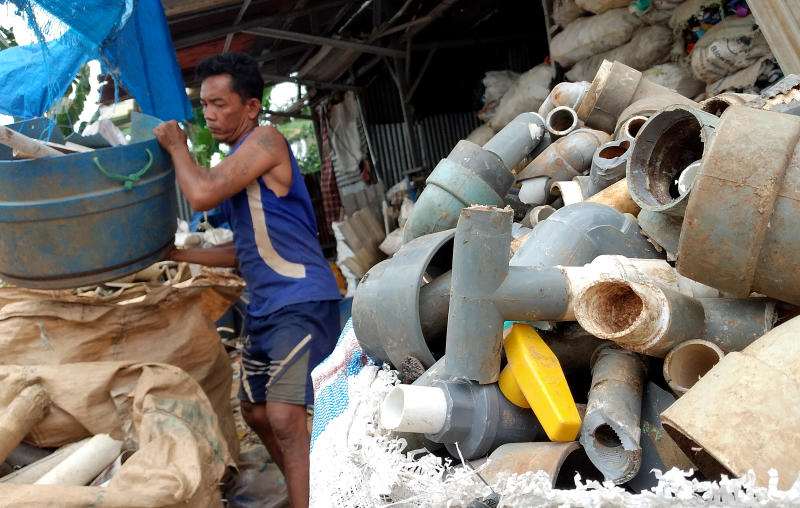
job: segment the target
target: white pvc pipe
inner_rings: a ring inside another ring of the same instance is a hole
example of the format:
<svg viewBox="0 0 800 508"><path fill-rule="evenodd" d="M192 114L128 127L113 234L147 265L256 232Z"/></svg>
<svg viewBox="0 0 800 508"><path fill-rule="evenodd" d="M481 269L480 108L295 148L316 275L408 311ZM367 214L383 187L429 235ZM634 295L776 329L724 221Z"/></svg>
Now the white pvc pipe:
<svg viewBox="0 0 800 508"><path fill-rule="evenodd" d="M679 192L682 195L687 193L690 189L696 177L699 168L701 164L701 161L695 161L684 169L681 173L678 178L677 184Z"/></svg>
<svg viewBox="0 0 800 508"><path fill-rule="evenodd" d="M555 108L561 106L567 106L574 109L577 109L592 84L588 82L562 82L555 86L540 107L538 112L542 117L546 117Z"/></svg>
<svg viewBox="0 0 800 508"><path fill-rule="evenodd" d="M35 484L40 485L64 485L83 486L90 482L120 455L123 442L112 439L108 434L99 434L91 438L88 442L53 469L39 479Z"/></svg>
<svg viewBox="0 0 800 508"><path fill-rule="evenodd" d="M582 188L578 182L573 180L571 181L560 181L553 184L551 188L551 193L562 197L565 206L576 203L582 202L584 199Z"/></svg>
<svg viewBox="0 0 800 508"><path fill-rule="evenodd" d="M546 127L553 140L567 135L572 132L581 125L576 112L572 108L565 106L559 106L551 111L546 118Z"/></svg>
<svg viewBox="0 0 800 508"><path fill-rule="evenodd" d="M65 460L90 440L91 438L86 439L63 446L51 454L43 458L5 476L0 479L0 483L23 484L33 484L43 476Z"/></svg>
<svg viewBox="0 0 800 508"><path fill-rule="evenodd" d="M380 421L383 428L400 432L409 432L429 434L438 433L445 426L447 414L447 403L443 389L439 388L413 385L399 385L387 394L381 406Z"/></svg>
<svg viewBox="0 0 800 508"><path fill-rule="evenodd" d="M541 176L522 181L522 183L519 194L519 198L523 203L533 205L541 205L546 203L549 197L550 183L550 178L546 176Z"/></svg>

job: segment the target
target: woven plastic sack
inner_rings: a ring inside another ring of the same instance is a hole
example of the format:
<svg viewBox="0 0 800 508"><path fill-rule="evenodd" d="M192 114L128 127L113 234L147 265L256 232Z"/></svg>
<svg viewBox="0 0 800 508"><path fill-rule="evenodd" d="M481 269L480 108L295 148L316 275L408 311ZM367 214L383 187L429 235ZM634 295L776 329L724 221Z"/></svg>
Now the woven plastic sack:
<svg viewBox="0 0 800 508"><path fill-rule="evenodd" d="M666 63L654 66L644 71L642 76L647 80L674 90L686 97L693 98L703 92L705 88L705 84L695 79L690 69L683 65L675 63Z"/></svg>
<svg viewBox="0 0 800 508"><path fill-rule="evenodd" d="M0 365L0 407L4 407L27 384L38 383L46 390L52 402L49 412L28 436L28 440L39 446L60 446L95 434L106 433L123 442L123 449L137 450L112 477L107 487L91 487L0 483L0 505L5 506L56 506L62 508L214 507L222 505L218 485L227 469L234 464L214 411L199 385L181 369L163 364L139 364L131 362L97 362L56 365L24 366Z"/></svg>
<svg viewBox="0 0 800 508"><path fill-rule="evenodd" d="M600 14L609 10L626 7L630 4L630 0L575 0L576 4L583 9L596 14Z"/></svg>
<svg viewBox="0 0 800 508"><path fill-rule="evenodd" d="M230 404L232 380L230 361L214 324L238 298L244 285L240 277L206 270L200 276L172 286L148 286L140 284L122 292L105 298L93 293L86 296L75 295L72 291L44 291L10 287L0 288L0 364L33 365L54 365L77 362L130 361L167 363L183 369L199 383L217 413L228 447L234 456L238 455L238 442ZM65 437L54 427L50 439L59 442Z"/></svg>
<svg viewBox="0 0 800 508"><path fill-rule="evenodd" d="M583 10L576 2L576 0L554 0L551 12L551 17L554 24L559 26L564 27L582 15Z"/></svg>
<svg viewBox="0 0 800 508"><path fill-rule="evenodd" d="M707 83L712 83L751 65L763 57L772 55L765 38L756 24L753 15L741 18L734 16L729 16L709 29L706 33L695 45L691 54L691 67L696 78Z"/></svg>
<svg viewBox="0 0 800 508"><path fill-rule="evenodd" d="M507 70L502 71L488 71L485 75L482 81L484 87L483 104L483 108L479 111L477 116L484 122L488 122L493 117L501 99L512 85L519 78L520 74Z"/></svg>
<svg viewBox="0 0 800 508"><path fill-rule="evenodd" d="M603 60L617 61L635 69L642 71L652 66L666 61L669 57L672 41L672 31L664 25L653 25L639 28L629 42L619 47L583 60L574 65L572 69L565 74L570 81L592 81Z"/></svg>
<svg viewBox="0 0 800 508"><path fill-rule="evenodd" d="M579 18L565 27L563 31L553 37L550 46L551 58L563 66L569 66L586 58L609 50L619 46L630 40L635 29L642 23L640 19L629 12L627 8L609 10L599 15Z"/></svg>
<svg viewBox="0 0 800 508"><path fill-rule="evenodd" d="M492 130L498 132L521 112L536 111L549 94L551 82L553 78L553 70L550 65L540 64L522 74L508 90L501 100L489 124Z"/></svg>

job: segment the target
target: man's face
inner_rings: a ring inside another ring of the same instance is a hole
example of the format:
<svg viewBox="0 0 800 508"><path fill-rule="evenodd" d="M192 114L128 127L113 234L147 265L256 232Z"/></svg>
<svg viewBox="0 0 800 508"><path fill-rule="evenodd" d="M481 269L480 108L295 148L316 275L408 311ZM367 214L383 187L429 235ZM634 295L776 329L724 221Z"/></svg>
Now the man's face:
<svg viewBox="0 0 800 508"><path fill-rule="evenodd" d="M252 120L257 119L260 103L257 99L242 100L240 96L232 90L231 85L232 77L228 74L219 74L221 75L210 76L202 81L200 93L202 110L208 127L214 139L221 142L233 143L243 134L248 131Z"/></svg>

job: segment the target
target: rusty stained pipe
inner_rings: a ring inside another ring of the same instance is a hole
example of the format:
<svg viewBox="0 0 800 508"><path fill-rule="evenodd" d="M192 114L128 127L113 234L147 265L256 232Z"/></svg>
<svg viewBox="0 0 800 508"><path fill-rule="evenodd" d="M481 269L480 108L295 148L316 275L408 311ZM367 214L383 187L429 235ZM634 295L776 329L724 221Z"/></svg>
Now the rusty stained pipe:
<svg viewBox="0 0 800 508"><path fill-rule="evenodd" d="M588 82L562 82L553 87L548 96L539 108L538 113L541 117L546 118L553 109L563 105L573 109L577 108L585 96L591 84Z"/></svg>
<svg viewBox="0 0 800 508"><path fill-rule="evenodd" d="M575 487L575 475L579 473L582 481L591 480L602 481L602 475L591 462L580 444L574 441L565 443L551 442L542 442L510 443L502 445L490 454L486 465L481 470L481 474L489 484L494 484L499 478L499 474L523 474L530 471L534 472L543 471L548 474L553 488L564 489L570 489Z"/></svg>
<svg viewBox="0 0 800 508"><path fill-rule="evenodd" d="M580 435L580 441L593 464L602 472L606 479L616 484L622 484L633 478L639 471L642 456L640 419L643 390L646 372L644 363L636 354L629 351L615 348L602 348L597 354L592 371L592 382L588 398L587 409Z"/></svg>
<svg viewBox="0 0 800 508"><path fill-rule="evenodd" d="M763 298L737 299L709 298L693 298L656 282L640 281L614 277L598 279L585 287L575 296L574 311L578 322L590 333L600 338L610 340L627 349L652 356L663 357L676 345L691 339L704 339L716 344L726 351L740 350L772 328L775 322L775 301Z"/></svg>
<svg viewBox="0 0 800 508"><path fill-rule="evenodd" d="M705 112L712 114L719 117L731 106L746 105L751 102L758 99L759 95L738 93L726 92L704 100L700 104L700 109Z"/></svg>
<svg viewBox="0 0 800 508"><path fill-rule="evenodd" d="M676 346L666 355L663 366L663 374L665 380L676 395L680 396L687 392L699 379L721 361L725 354L720 347L712 342L705 340L694 339L683 342Z"/></svg>
<svg viewBox="0 0 800 508"><path fill-rule="evenodd" d="M671 104L696 103L672 90L644 79L642 73L619 62L604 60L595 76L589 89L577 110L578 117L584 121L587 126L609 132L614 132L618 119L626 108L633 103L644 98L663 97L663 100Z"/></svg>
<svg viewBox="0 0 800 508"><path fill-rule="evenodd" d="M800 306L800 273L795 255L800 249L800 230L798 221L800 202L800 117L750 108L745 106L730 106L722 116L697 172L689 198L679 242L677 268L681 274L739 297L745 297L755 292Z"/></svg>
<svg viewBox="0 0 800 508"><path fill-rule="evenodd" d="M582 126L582 122L578 119L576 111L569 106L560 106L553 109L547 116L545 122L547 130L550 134L551 141L555 141L571 133Z"/></svg>
<svg viewBox="0 0 800 508"><path fill-rule="evenodd" d="M610 140L610 136L604 132L591 129L581 128L573 131L568 135L559 139L550 145L517 175L517 182L537 177L548 177L556 181L568 181L590 169L593 155L600 146Z"/></svg>
<svg viewBox="0 0 800 508"><path fill-rule="evenodd" d="M649 117L650 116L638 115L634 115L623 122L617 131L614 136L616 140L633 140L636 136Z"/></svg>

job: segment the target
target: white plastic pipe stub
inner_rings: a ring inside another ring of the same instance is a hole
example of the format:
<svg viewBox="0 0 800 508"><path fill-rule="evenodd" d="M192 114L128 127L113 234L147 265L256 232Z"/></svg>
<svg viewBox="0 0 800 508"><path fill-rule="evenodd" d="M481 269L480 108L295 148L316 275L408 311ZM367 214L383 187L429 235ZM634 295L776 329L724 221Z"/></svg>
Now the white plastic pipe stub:
<svg viewBox="0 0 800 508"><path fill-rule="evenodd" d="M440 388L414 385L398 385L387 394L381 406L380 413L380 423L383 428L399 432L408 432L428 434L435 434L442 430L446 422L447 416L447 403L444 391Z"/></svg>

